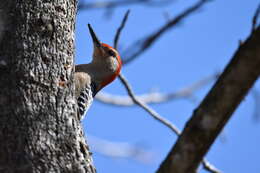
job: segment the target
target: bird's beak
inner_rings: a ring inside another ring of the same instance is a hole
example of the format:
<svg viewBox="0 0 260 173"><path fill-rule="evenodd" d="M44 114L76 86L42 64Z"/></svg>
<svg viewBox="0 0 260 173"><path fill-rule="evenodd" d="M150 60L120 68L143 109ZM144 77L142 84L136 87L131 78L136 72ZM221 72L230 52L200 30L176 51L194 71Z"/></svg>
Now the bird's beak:
<svg viewBox="0 0 260 173"><path fill-rule="evenodd" d="M101 48L101 43L97 37L90 24L88 24L89 31L93 41L94 47L99 48Z"/></svg>

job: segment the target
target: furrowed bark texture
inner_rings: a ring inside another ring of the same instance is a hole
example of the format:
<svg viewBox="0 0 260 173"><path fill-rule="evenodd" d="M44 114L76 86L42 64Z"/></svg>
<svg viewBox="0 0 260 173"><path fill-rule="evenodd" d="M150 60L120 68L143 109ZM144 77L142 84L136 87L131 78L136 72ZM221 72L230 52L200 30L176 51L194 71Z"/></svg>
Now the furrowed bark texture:
<svg viewBox="0 0 260 173"><path fill-rule="evenodd" d="M162 163L156 173L195 173L200 163L212 144L227 122L230 118L232 114L238 106L254 83L260 75L260 27L258 27L256 31L241 45L219 79L199 106L194 112L191 118L187 123L183 132L164 161Z"/></svg>
<svg viewBox="0 0 260 173"><path fill-rule="evenodd" d="M74 41L74 29L76 8L77 0L61 0L57 1L43 0L2 0L0 4L0 112L0 173L44 173L60 172L64 173L71 172L76 173L87 172L91 173L95 171L81 128L80 123L76 118L76 103L74 98L73 71Z"/></svg>

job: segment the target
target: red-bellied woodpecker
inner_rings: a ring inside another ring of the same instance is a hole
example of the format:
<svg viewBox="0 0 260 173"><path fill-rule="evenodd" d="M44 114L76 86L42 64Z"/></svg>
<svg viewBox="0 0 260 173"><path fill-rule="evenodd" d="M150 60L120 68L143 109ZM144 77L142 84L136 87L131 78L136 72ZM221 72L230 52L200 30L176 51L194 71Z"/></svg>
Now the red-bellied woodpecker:
<svg viewBox="0 0 260 173"><path fill-rule="evenodd" d="M91 63L87 64L81 64L75 66L75 93L77 100L78 107L77 114L79 119L82 120L86 112L90 106L92 102L95 95L104 87L113 81L119 74L121 69L122 63L118 52L113 48L105 43L101 43L96 35L93 30L90 24L88 24L89 31L93 41L94 48L93 57Z"/></svg>

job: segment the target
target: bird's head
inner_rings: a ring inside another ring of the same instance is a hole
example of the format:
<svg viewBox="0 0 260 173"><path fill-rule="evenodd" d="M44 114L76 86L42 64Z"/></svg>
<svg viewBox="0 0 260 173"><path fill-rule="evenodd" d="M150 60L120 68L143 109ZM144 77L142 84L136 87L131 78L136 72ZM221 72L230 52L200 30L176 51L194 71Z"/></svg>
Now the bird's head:
<svg viewBox="0 0 260 173"><path fill-rule="evenodd" d="M90 24L88 24L89 31L92 38L93 43L94 47L93 57L92 64L96 66L98 70L97 72L101 82L101 86L100 90L102 88L113 81L119 74L121 69L122 64L120 56L118 52L112 47L107 44L103 43L101 43L95 33Z"/></svg>

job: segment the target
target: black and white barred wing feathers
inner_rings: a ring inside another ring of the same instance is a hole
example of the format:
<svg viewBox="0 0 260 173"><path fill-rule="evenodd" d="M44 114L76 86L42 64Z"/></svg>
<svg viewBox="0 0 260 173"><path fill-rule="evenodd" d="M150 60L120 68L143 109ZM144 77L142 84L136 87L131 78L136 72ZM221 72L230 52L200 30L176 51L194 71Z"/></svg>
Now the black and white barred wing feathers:
<svg viewBox="0 0 260 173"><path fill-rule="evenodd" d="M91 105L92 104L94 95L92 91L91 86L86 86L84 90L81 93L77 100L78 108L78 117L80 120L84 119L86 113Z"/></svg>
<svg viewBox="0 0 260 173"><path fill-rule="evenodd" d="M91 82L91 78L90 77L87 73L81 72L76 72L75 75L75 79L76 95L78 108L77 109L77 115L79 120L82 120L85 116L86 113L91 105L93 101L93 99L96 93L96 89L94 84Z"/></svg>

